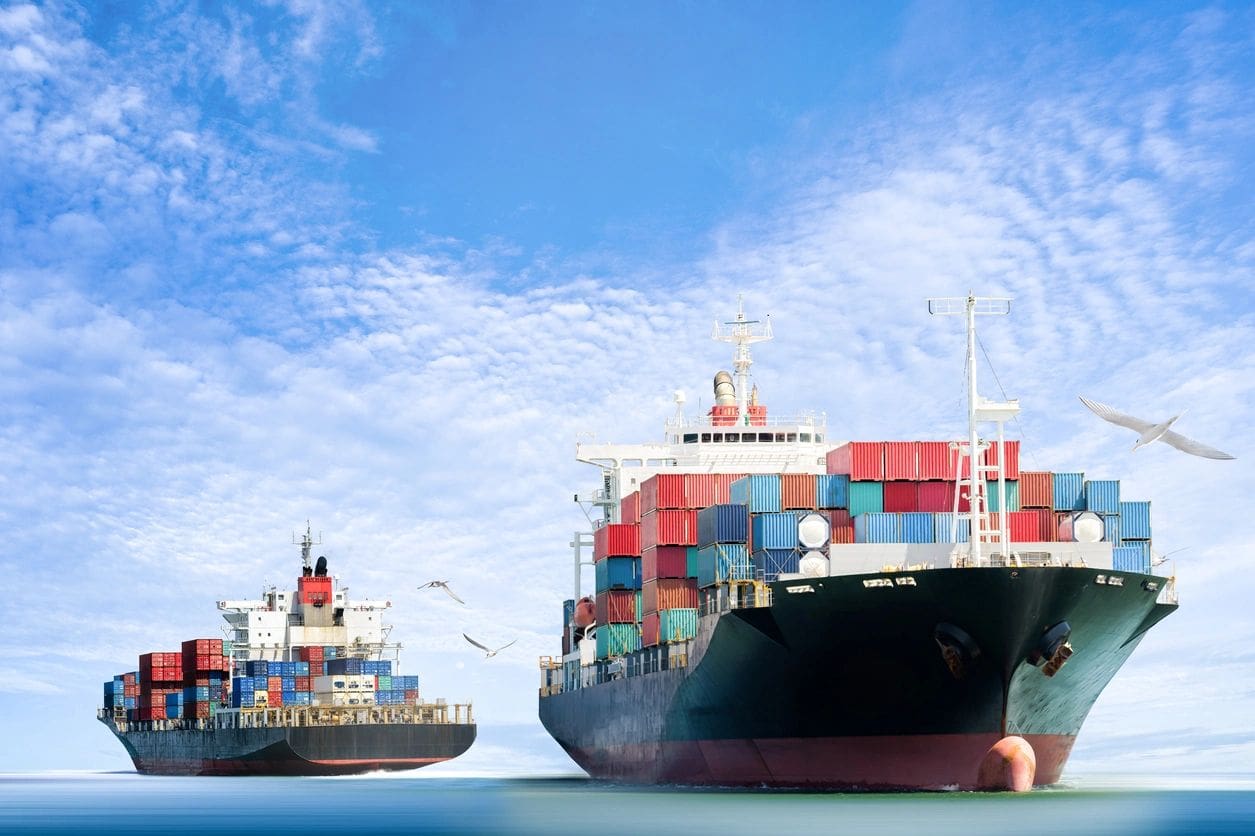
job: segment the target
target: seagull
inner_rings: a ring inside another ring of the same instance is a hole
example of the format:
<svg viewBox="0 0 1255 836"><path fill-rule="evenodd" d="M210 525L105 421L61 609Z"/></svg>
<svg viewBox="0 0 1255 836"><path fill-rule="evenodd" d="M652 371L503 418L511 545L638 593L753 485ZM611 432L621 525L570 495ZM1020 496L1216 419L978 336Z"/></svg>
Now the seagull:
<svg viewBox="0 0 1255 836"><path fill-rule="evenodd" d="M1138 432L1140 437L1133 447L1134 451L1141 447L1156 441L1161 441L1189 454L1206 458L1222 460L1235 459L1233 456L1183 436L1168 429L1182 416L1179 414L1166 421L1157 424L1130 416L1119 412L1109 406L1080 397L1081 402L1095 414L1109 422Z"/></svg>
<svg viewBox="0 0 1255 836"><path fill-rule="evenodd" d="M431 588L440 588L454 600L463 605L466 603L450 589L447 581L438 580L434 580L419 586L418 589Z"/></svg>
<svg viewBox="0 0 1255 836"><path fill-rule="evenodd" d="M476 641L463 633L464 638L471 644L480 649L486 651L486 658L491 658L503 650L514 644L518 640L516 639L496 649L491 649L484 645Z"/></svg>

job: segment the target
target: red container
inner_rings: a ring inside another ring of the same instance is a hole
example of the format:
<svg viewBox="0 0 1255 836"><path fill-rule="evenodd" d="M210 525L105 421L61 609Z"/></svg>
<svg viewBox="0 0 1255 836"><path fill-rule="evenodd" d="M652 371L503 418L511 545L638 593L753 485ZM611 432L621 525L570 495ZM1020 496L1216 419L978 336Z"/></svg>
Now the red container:
<svg viewBox="0 0 1255 836"><path fill-rule="evenodd" d="M640 490L641 503L640 508L642 518L652 511L660 509L684 509L688 507L685 492L685 474L657 474L642 482Z"/></svg>
<svg viewBox="0 0 1255 836"><path fill-rule="evenodd" d="M640 526L636 524L611 523L594 530L593 545L593 555L595 561L599 561L609 556L637 556L641 555Z"/></svg>
<svg viewBox="0 0 1255 836"><path fill-rule="evenodd" d="M640 495L639 491L633 491L622 498L620 502L620 523L629 524L639 523L640 519Z"/></svg>
<svg viewBox="0 0 1255 836"><path fill-rule="evenodd" d="M814 474L781 474L782 508L786 510L815 510L817 501L816 480Z"/></svg>
<svg viewBox="0 0 1255 836"><path fill-rule="evenodd" d="M848 442L827 453L825 470L830 474L848 474L853 481L881 481L884 477L884 442Z"/></svg>
<svg viewBox="0 0 1255 836"><path fill-rule="evenodd" d="M596 594L596 610L597 622L601 624L610 623L636 623L636 617L635 590L612 590Z"/></svg>
<svg viewBox="0 0 1255 836"><path fill-rule="evenodd" d="M277 691L282 691L282 676L267 676L267 690L272 692Z"/></svg>
<svg viewBox="0 0 1255 836"><path fill-rule="evenodd" d="M660 633L660 616L656 611L644 614L642 622L642 646L647 647L659 645Z"/></svg>
<svg viewBox="0 0 1255 836"><path fill-rule="evenodd" d="M270 707L281 706L283 705L282 689L278 690L268 690L268 704Z"/></svg>
<svg viewBox="0 0 1255 836"><path fill-rule="evenodd" d="M1019 476L1019 462L1020 440L1004 441L1007 459L1005 467L1006 473L1004 477L1008 480L1017 480ZM992 466L998 463L998 442L994 440L984 454L984 464ZM991 479L996 478L995 474L990 473L986 476Z"/></svg>
<svg viewBox="0 0 1255 836"><path fill-rule="evenodd" d="M405 690L405 698L407 702L413 702L418 699L419 693L417 689ZM568 647L569 641L569 637L564 637L564 649L568 654L570 651Z"/></svg>
<svg viewBox="0 0 1255 836"><path fill-rule="evenodd" d="M1039 542L1043 540L1041 528L1042 518L1037 510L1031 511L1014 511L1008 513L1008 527L1011 542ZM991 515L991 525L997 525L997 515Z"/></svg>
<svg viewBox="0 0 1255 836"><path fill-rule="evenodd" d="M1049 509L1032 509L1032 512L1038 515L1038 521L1040 540L1042 542L1055 542L1058 538L1058 532L1054 512Z"/></svg>
<svg viewBox="0 0 1255 836"><path fill-rule="evenodd" d="M718 503L718 474L685 474L685 494L689 508L700 509Z"/></svg>
<svg viewBox="0 0 1255 836"><path fill-rule="evenodd" d="M693 608L698 607L698 591L696 579L675 579L667 578L644 582L642 588L642 613L649 613L664 609Z"/></svg>
<svg viewBox="0 0 1255 836"><path fill-rule="evenodd" d="M644 582L657 578L687 578L687 546L667 546L663 545L642 550L642 577Z"/></svg>
<svg viewBox="0 0 1255 836"><path fill-rule="evenodd" d="M681 510L656 510L643 515L640 527L640 546L644 549L662 545L695 545L697 533L697 511Z"/></svg>
<svg viewBox="0 0 1255 836"><path fill-rule="evenodd" d="M715 474L717 489L716 502L712 504L728 504L731 502L730 493L730 487L732 483L744 477L747 474L737 473L733 474Z"/></svg>
<svg viewBox="0 0 1255 836"><path fill-rule="evenodd" d="M942 441L915 441L917 461L917 479L922 480L944 480L953 478L949 443Z"/></svg>
<svg viewBox="0 0 1255 836"><path fill-rule="evenodd" d="M884 442L884 480L889 481L913 481L918 479L918 466L917 453L918 442Z"/></svg>
<svg viewBox="0 0 1255 836"><path fill-rule="evenodd" d="M850 525L849 526L833 527L830 534L830 543L835 544L850 544L855 542L854 526Z"/></svg>
<svg viewBox="0 0 1255 836"><path fill-rule="evenodd" d="M1021 471L1019 475L1020 505L1022 509L1053 509L1053 475L1049 472L1033 472Z"/></svg>
<svg viewBox="0 0 1255 836"><path fill-rule="evenodd" d="M883 511L887 513L912 512L917 510L918 498L918 483L909 481L900 481L896 482L885 482L883 488Z"/></svg>
<svg viewBox="0 0 1255 836"><path fill-rule="evenodd" d="M853 523L848 509L831 509L826 511L832 528L845 527L852 527Z"/></svg>
<svg viewBox="0 0 1255 836"><path fill-rule="evenodd" d="M923 512L952 512L953 483L942 481L922 481L918 483L917 496L917 510Z"/></svg>
<svg viewBox="0 0 1255 836"><path fill-rule="evenodd" d="M312 690L311 680L312 676L297 676L295 679L295 690L300 691L308 691Z"/></svg>

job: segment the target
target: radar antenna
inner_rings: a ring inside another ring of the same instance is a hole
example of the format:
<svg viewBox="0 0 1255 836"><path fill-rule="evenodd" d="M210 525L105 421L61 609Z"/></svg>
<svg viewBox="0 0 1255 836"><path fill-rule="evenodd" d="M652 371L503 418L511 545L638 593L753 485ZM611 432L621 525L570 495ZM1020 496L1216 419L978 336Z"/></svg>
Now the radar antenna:
<svg viewBox="0 0 1255 836"><path fill-rule="evenodd" d="M303 569L303 575L309 576L313 573L313 569L311 565L311 553L313 545L322 545L322 538L321 531L317 541L313 540L309 521L307 519L307 530L298 541L294 531L292 537L292 544L301 546Z"/></svg>
<svg viewBox="0 0 1255 836"><path fill-rule="evenodd" d="M736 393L739 416L744 423L749 424L748 404L749 400L749 372L752 362L749 346L754 343L766 341L773 338L769 315L765 321L747 320L744 313L743 295L738 293L738 311L735 320L722 323L716 321L713 330L712 339L733 344L735 348L733 366L736 379Z"/></svg>
<svg viewBox="0 0 1255 836"><path fill-rule="evenodd" d="M966 316L968 389L968 444L960 446L956 472L957 483L961 488L964 483L968 486L970 529L968 544L968 565L980 565L981 545L985 538L984 520L987 509L987 499L984 489L986 472L998 471L999 524L998 529L1001 555L1005 564L1010 562L1010 551L1005 472L1006 456L1002 425L1019 413L1018 400L996 403L980 397L977 389L975 317L979 315L1009 315L1012 299L1004 297L977 297L970 291L967 297L932 298L928 300L929 313L936 316L961 315ZM998 461L996 467L981 466L981 453L984 448L978 436L979 422L995 422L998 428ZM954 526L951 531L957 536L957 522L960 516L957 512L958 493L956 489ZM965 455L968 459L967 478L963 478L962 460Z"/></svg>

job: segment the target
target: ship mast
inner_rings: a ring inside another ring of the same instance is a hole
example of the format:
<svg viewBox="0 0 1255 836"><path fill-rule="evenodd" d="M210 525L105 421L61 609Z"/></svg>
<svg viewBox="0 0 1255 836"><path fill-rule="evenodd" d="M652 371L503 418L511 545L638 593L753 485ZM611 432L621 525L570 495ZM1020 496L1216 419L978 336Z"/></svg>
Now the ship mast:
<svg viewBox="0 0 1255 836"><path fill-rule="evenodd" d="M749 424L748 406L749 402L749 372L752 362L749 346L754 343L766 341L773 338L769 315L764 323L757 320L747 320L744 312L743 295L738 294L738 310L735 320L721 323L716 320L711 339L735 345L733 367L736 380L736 391L738 414L743 423Z"/></svg>
<svg viewBox="0 0 1255 836"><path fill-rule="evenodd" d="M964 315L966 320L967 344L966 354L968 403L968 438L966 447L961 446L956 465L961 478L963 457L968 459L967 478L957 483L968 487L970 528L968 541L967 564L971 566L981 565L981 545L986 539L987 500L984 484L984 474L997 471L998 477L999 520L997 531L1001 557L1005 566L1010 560L1009 530L1005 472L1006 457L1003 424L1019 413L1018 401L993 402L979 396L977 386L976 341L976 315L1009 315L1011 299L1004 297L976 297L972 291L967 297L932 298L928 300L929 313L933 315ZM997 466L981 465L983 447L978 434L978 425L981 421L997 423L998 441Z"/></svg>

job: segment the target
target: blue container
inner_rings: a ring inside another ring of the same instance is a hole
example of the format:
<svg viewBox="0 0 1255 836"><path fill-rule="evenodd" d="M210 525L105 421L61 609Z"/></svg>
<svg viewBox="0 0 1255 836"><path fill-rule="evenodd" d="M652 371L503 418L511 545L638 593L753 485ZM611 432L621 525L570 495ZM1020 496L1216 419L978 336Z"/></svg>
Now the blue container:
<svg viewBox="0 0 1255 836"><path fill-rule="evenodd" d="M1134 543L1130 543L1113 548L1113 570L1122 571L1149 574L1151 570L1150 544L1144 541Z"/></svg>
<svg viewBox="0 0 1255 836"><path fill-rule="evenodd" d="M1119 480L1092 480L1084 482L1084 489L1086 510L1102 514L1118 514L1120 509Z"/></svg>
<svg viewBox="0 0 1255 836"><path fill-rule="evenodd" d="M1018 480L1009 480L1005 482L1008 501L1007 511L1021 511L1019 484ZM986 495L991 513L1001 511L998 495L998 480L986 480Z"/></svg>
<svg viewBox="0 0 1255 836"><path fill-rule="evenodd" d="M1121 536L1124 541L1135 540L1151 540L1150 509L1150 501L1135 501L1129 502L1123 501L1119 503L1121 523Z"/></svg>
<svg viewBox="0 0 1255 836"><path fill-rule="evenodd" d="M659 611L659 639L660 643L683 641L694 638L697 630L698 610L691 608L678 608Z"/></svg>
<svg viewBox="0 0 1255 836"><path fill-rule="evenodd" d="M702 547L718 543L745 543L747 538L748 518L746 506L742 504L716 504L697 511L697 536L698 546Z"/></svg>
<svg viewBox="0 0 1255 836"><path fill-rule="evenodd" d="M640 634L636 625L629 623L609 623L598 625L596 633L597 657L601 659L624 655L640 648Z"/></svg>
<svg viewBox="0 0 1255 836"><path fill-rule="evenodd" d="M334 646L323 646L323 655L324 661L337 658L337 648Z"/></svg>
<svg viewBox="0 0 1255 836"><path fill-rule="evenodd" d="M781 480L779 474L751 474L735 481L730 486L731 502L747 506L747 510L755 513L779 511L782 509L782 495Z"/></svg>
<svg viewBox="0 0 1255 836"><path fill-rule="evenodd" d="M295 676L310 676L310 666L309 662L301 661L295 663Z"/></svg>
<svg viewBox="0 0 1255 836"><path fill-rule="evenodd" d="M281 689L286 692L289 691L295 691L296 687L295 676L281 676Z"/></svg>
<svg viewBox="0 0 1255 836"><path fill-rule="evenodd" d="M165 708L176 707L181 707L183 702L183 695L179 693L171 693L165 695L164 704Z"/></svg>
<svg viewBox="0 0 1255 836"><path fill-rule="evenodd" d="M1104 541L1111 543L1116 546L1122 545L1121 518L1118 514L1107 514L1103 516L1104 532Z"/></svg>
<svg viewBox="0 0 1255 836"><path fill-rule="evenodd" d="M816 476L816 507L820 509L848 509L850 480L848 475L840 474L821 474Z"/></svg>
<svg viewBox="0 0 1255 836"><path fill-rule="evenodd" d="M250 660L245 663L245 671L247 675L254 676L267 676L269 672L268 668L269 664L267 660Z"/></svg>
<svg viewBox="0 0 1255 836"><path fill-rule="evenodd" d="M354 658L343 658L328 661L327 666L328 674L333 675L359 675L363 673L362 666L362 660Z"/></svg>
<svg viewBox="0 0 1255 836"><path fill-rule="evenodd" d="M636 557L608 557L596 562L595 567L595 588L597 592L604 592L614 589L640 589L642 585L642 578L641 559Z"/></svg>
<svg viewBox="0 0 1255 836"><path fill-rule="evenodd" d="M753 571L746 544L717 544L700 549L698 553L698 576L699 587L709 587L732 580L746 580L754 578Z"/></svg>
<svg viewBox="0 0 1255 836"><path fill-rule="evenodd" d="M883 483L878 481L869 481L867 482L852 482L849 486L849 510L851 517L867 513L883 513Z"/></svg>
<svg viewBox="0 0 1255 836"><path fill-rule="evenodd" d="M255 680L251 677L234 677L232 680L232 689L240 691L251 691L255 690Z"/></svg>
<svg viewBox="0 0 1255 836"><path fill-rule="evenodd" d="M1066 473L1054 472L1052 476L1053 508L1057 511L1074 511L1085 510L1084 473Z"/></svg>
<svg viewBox="0 0 1255 836"><path fill-rule="evenodd" d="M930 543L936 541L934 514L926 512L905 512L900 515L900 535L903 543Z"/></svg>
<svg viewBox="0 0 1255 836"><path fill-rule="evenodd" d="M854 517L855 543L895 543L902 542L900 528L900 516L895 513L863 513ZM857 485L866 483L853 483Z"/></svg>
<svg viewBox="0 0 1255 836"><path fill-rule="evenodd" d="M253 677L254 685L254 690L268 690L268 677L264 676Z"/></svg>
<svg viewBox="0 0 1255 836"><path fill-rule="evenodd" d="M312 705L312 693L308 691L299 691L295 693L295 704L300 705Z"/></svg>
<svg viewBox="0 0 1255 836"><path fill-rule="evenodd" d="M776 581L781 573L797 573L801 554L796 548L789 549L756 549L753 555L753 562L755 569L763 573L764 581Z"/></svg>
<svg viewBox="0 0 1255 836"><path fill-rule="evenodd" d="M798 516L794 511L752 514L750 522L752 544L755 550L764 549L794 549L798 544Z"/></svg>
<svg viewBox="0 0 1255 836"><path fill-rule="evenodd" d="M568 599L563 601L563 626L569 625L573 622L576 603L574 599Z"/></svg>

